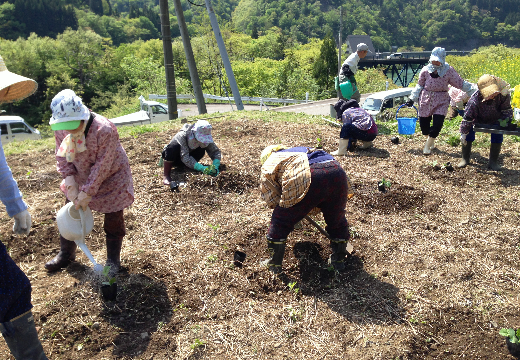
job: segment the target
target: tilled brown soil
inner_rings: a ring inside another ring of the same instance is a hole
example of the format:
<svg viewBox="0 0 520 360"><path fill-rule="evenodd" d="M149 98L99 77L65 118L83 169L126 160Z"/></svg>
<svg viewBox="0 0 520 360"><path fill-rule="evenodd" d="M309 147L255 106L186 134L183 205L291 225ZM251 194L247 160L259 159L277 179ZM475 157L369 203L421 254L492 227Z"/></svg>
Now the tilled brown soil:
<svg viewBox="0 0 520 360"><path fill-rule="evenodd" d="M161 184L161 169L156 165L161 149L175 133L147 133L121 140L131 160L136 200L125 213L127 231L122 254L123 271L117 276L119 293L116 301L102 301L99 279L91 273L89 260L80 252L76 261L63 271L48 275L42 265L58 252L58 233L54 216L65 200L58 188L60 180L55 170L53 150L7 157L33 217L33 229L28 237L16 237L11 234L12 221L1 211L0 235L14 259L32 280L35 318L46 354L51 359L511 359L498 330L502 327L520 327L519 297L520 267L519 210L520 158L517 143L505 143L502 153L504 172L487 171L488 148L475 148L471 167L450 171L432 164L457 163L460 149L441 143L429 158L422 155L423 136L402 137L400 145L391 144L389 135L376 138L375 147L338 158L357 190L346 208L355 252L348 260L347 271L339 274L327 270L327 258L330 252L329 241L308 223L290 235L284 261L284 276L274 277L258 263L267 256L265 236L271 212L261 201L258 189L260 151L267 145L280 142L289 145L315 146L319 136L328 152L337 149L338 130L328 126L257 120L254 114L238 115L213 123L215 141L223 152L222 173L216 178L175 168L173 178L187 185L174 193ZM106 258L101 214L95 214L95 228L86 241L92 253L101 263ZM233 257L236 250L247 253L242 267L234 266ZM393 184L387 192L378 192L377 182L384 178ZM4 342L0 342L0 359L11 359ZM322 215L314 217L324 227Z"/></svg>

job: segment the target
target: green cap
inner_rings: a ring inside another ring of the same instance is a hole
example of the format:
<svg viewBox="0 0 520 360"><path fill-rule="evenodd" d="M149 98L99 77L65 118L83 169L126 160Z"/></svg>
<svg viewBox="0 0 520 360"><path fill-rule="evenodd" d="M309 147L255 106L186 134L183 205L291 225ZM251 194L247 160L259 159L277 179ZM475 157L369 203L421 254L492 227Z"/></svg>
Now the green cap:
<svg viewBox="0 0 520 360"><path fill-rule="evenodd" d="M73 121L61 122L53 124L50 125L50 126L53 131L62 130L73 130L77 129L80 125L81 124L81 120L75 120Z"/></svg>

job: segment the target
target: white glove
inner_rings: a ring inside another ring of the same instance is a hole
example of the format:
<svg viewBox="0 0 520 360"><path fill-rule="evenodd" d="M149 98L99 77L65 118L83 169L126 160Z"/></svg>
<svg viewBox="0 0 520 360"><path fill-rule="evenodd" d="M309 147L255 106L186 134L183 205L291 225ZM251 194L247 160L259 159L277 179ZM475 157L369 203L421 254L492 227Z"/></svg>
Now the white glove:
<svg viewBox="0 0 520 360"><path fill-rule="evenodd" d="M81 207L84 210L82 211L86 211L86 209L89 203L92 199L93 198L85 193L86 192L81 191L77 197L77 198L74 203L77 210Z"/></svg>
<svg viewBox="0 0 520 360"><path fill-rule="evenodd" d="M462 145L466 146L467 144L466 138L467 134L461 134L460 136L460 140L462 144Z"/></svg>
<svg viewBox="0 0 520 360"><path fill-rule="evenodd" d="M24 234L27 235L29 234L32 224L31 217L28 211L29 210L25 210L15 215L14 216L14 221L13 232L20 235Z"/></svg>
<svg viewBox="0 0 520 360"><path fill-rule="evenodd" d="M70 175L65 178L65 182L64 183L66 191L66 196L70 201L74 202L78 196L79 192L78 185L75 181L74 176Z"/></svg>

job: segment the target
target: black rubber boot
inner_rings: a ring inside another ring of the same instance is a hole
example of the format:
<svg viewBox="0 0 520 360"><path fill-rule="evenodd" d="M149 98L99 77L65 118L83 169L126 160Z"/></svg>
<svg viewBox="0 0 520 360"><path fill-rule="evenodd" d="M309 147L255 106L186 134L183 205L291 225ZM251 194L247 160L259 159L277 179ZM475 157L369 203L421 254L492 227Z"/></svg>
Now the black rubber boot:
<svg viewBox="0 0 520 360"><path fill-rule="evenodd" d="M164 168L163 177L163 184L165 185L169 185L172 180L171 177L171 171L173 164L173 162L164 160L163 163L163 170Z"/></svg>
<svg viewBox="0 0 520 360"><path fill-rule="evenodd" d="M16 360L48 360L44 352L36 330L33 315L30 311L10 321L4 323L0 323L0 330L12 354Z"/></svg>
<svg viewBox="0 0 520 360"><path fill-rule="evenodd" d="M56 271L63 268L67 267L71 262L75 260L75 254L77 246L75 242L67 240L60 235L60 251L57 256L56 256L51 260L45 264L45 268L50 272Z"/></svg>
<svg viewBox="0 0 520 360"><path fill-rule="evenodd" d="M466 145L462 145L462 158L461 160L457 165L458 168L462 168L466 166L470 163L470 158L471 152L472 142L467 142L467 144Z"/></svg>
<svg viewBox="0 0 520 360"><path fill-rule="evenodd" d="M489 159L488 168L495 171L500 171L502 170L498 163L498 159L501 149L502 144L500 143L491 143Z"/></svg>
<svg viewBox="0 0 520 360"><path fill-rule="evenodd" d="M331 239L331 244L332 254L330 255L328 263L337 271L341 271L345 269L344 261L347 254L347 245L348 241L344 239L339 239L333 238L335 239Z"/></svg>
<svg viewBox="0 0 520 360"><path fill-rule="evenodd" d="M282 265L286 244L286 239L273 239L267 236L268 244L268 250L271 257L265 261L264 260L264 264L268 266L269 270L274 274L278 274L282 272Z"/></svg>
<svg viewBox="0 0 520 360"><path fill-rule="evenodd" d="M110 266L111 268L109 273L112 277L119 271L120 267L120 256L122 245L123 237L111 237L107 236L106 239L107 256L107 260L104 266Z"/></svg>

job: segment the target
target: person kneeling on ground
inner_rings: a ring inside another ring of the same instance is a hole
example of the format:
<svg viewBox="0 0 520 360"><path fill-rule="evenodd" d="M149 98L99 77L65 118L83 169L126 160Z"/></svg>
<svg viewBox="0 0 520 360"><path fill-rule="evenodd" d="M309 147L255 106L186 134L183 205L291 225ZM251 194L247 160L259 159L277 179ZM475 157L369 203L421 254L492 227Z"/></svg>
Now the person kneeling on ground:
<svg viewBox="0 0 520 360"><path fill-rule="evenodd" d="M214 176L218 176L221 159L221 151L214 142L211 134L212 126L205 120L199 120L193 124L185 124L181 130L176 134L167 146L162 150L162 158L164 161L164 166L163 185L169 185L171 181L171 170L173 166L180 166L184 165L191 169L198 171ZM215 171L210 171L211 168L198 163L207 152L212 161Z"/></svg>
<svg viewBox="0 0 520 360"><path fill-rule="evenodd" d="M460 126L462 150L462 159L457 166L460 168L465 167L470 161L472 143L475 139L475 134L473 127L475 123L485 124L506 127L511 123L513 115L513 110L511 106L511 97L509 93L510 85L500 78L492 75L485 74L480 77L477 84L479 89L472 95L467 104L464 112L464 116ZM492 133L488 168L495 170L501 170L498 164L498 160L503 140L503 134L498 134Z"/></svg>
<svg viewBox="0 0 520 360"><path fill-rule="evenodd" d="M373 146L373 141L376 137L378 132L377 126L373 118L368 112L361 108L356 100L351 99L347 101L339 100L334 106L337 113L337 118L342 120L343 124L341 129L338 150L331 153L333 155L347 155L347 151L353 151L357 144L358 139L360 143L357 147L361 149L366 149Z"/></svg>
<svg viewBox="0 0 520 360"><path fill-rule="evenodd" d="M349 238L349 226L345 216L345 208L347 199L353 196L352 186L345 172L339 163L329 154L322 150L309 149L305 147L296 147L288 149L281 145L272 145L264 149L261 155L262 164L260 182L261 197L273 211L267 237L267 242L270 258L264 262L272 273L276 274L281 272L287 237L297 223L314 209L319 207L327 224L326 229L331 240L332 253L329 259L329 264L336 270L340 271L345 269L344 260L347 254L347 246Z"/></svg>
<svg viewBox="0 0 520 360"><path fill-rule="evenodd" d="M118 273L120 265L120 255L123 238L126 234L123 214L123 210L132 204L134 200L133 180L127 155L120 142L118 133L114 124L104 117L89 110L72 90L66 89L58 93L51 102L52 116L50 120L51 129L55 131L57 169L63 179L60 188L67 198L66 202L72 201L76 208L86 210L87 206L94 210L104 214L104 229L106 236L107 257L106 266L111 266L111 274ZM67 267L70 262L75 260L76 244L60 235L60 253L44 265L49 272Z"/></svg>

